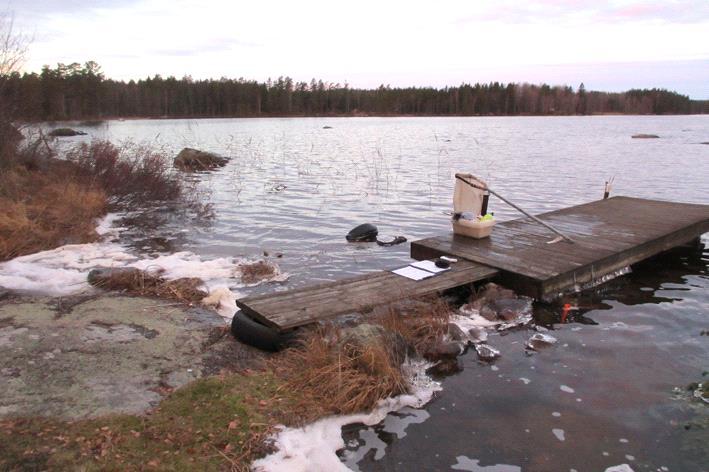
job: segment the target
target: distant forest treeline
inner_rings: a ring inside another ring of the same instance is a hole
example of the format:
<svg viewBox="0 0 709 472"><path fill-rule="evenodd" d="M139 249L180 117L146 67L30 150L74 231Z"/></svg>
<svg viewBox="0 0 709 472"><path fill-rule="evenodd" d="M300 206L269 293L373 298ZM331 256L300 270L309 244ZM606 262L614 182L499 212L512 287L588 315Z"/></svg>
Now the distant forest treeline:
<svg viewBox="0 0 709 472"><path fill-rule="evenodd" d="M14 74L0 78L1 100L17 119L29 121L43 120L94 119L105 117L202 117L336 115L563 115L609 113L636 114L670 114L709 113L709 101L693 101L684 95L661 89L639 89L618 93L586 91L582 83L576 91L568 86L490 83L441 88L423 87L395 88L384 86L374 89L355 89L345 85L313 80L309 83L295 82L287 76L261 83L244 79L192 80L189 76L181 79L156 77L126 82L105 78L96 62L88 62L82 66L77 63L52 68L45 66L40 73Z"/></svg>

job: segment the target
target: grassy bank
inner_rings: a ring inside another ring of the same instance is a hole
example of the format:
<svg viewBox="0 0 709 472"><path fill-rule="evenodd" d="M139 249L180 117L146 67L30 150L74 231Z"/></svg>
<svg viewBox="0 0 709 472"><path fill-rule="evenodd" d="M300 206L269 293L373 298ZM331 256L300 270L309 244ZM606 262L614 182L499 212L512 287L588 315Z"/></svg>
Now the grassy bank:
<svg viewBox="0 0 709 472"><path fill-rule="evenodd" d="M142 470L146 469L167 470L247 470L251 459L266 452L263 440L294 402L279 389L279 382L268 372L216 376L198 380L169 397L147 416L120 415L97 419L73 422L41 418L0 420L0 470Z"/></svg>

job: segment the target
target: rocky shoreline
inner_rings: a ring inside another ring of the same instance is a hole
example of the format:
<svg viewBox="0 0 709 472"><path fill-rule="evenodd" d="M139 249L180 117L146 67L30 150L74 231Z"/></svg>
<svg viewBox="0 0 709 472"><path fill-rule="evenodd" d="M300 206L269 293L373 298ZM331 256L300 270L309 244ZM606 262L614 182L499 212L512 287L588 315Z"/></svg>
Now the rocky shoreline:
<svg viewBox="0 0 709 472"><path fill-rule="evenodd" d="M259 366L266 354L235 341L225 329L223 318L211 310L195 308L154 298L134 297L108 293L94 295L57 298L8 296L0 304L0 416L50 416L65 419L91 418L116 413L141 414L157 406L164 396L196 379L224 371L236 371Z"/></svg>

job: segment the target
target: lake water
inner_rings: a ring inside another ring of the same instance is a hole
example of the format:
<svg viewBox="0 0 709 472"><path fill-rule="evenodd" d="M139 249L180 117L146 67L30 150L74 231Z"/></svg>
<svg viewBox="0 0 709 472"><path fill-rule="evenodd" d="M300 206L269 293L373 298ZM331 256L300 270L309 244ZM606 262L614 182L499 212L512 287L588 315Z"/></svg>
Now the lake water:
<svg viewBox="0 0 709 472"><path fill-rule="evenodd" d="M213 203L215 216L211 224L177 225L171 223L128 235L136 252L156 253L155 237L161 238L164 250L189 250L204 257L282 255L277 261L290 278L286 284L243 289L242 293L290 288L396 266L408 261L409 244L386 248L370 244L346 244L344 236L353 227L366 221L378 225L381 235L402 235L412 240L448 231L454 172L467 171L484 178L494 189L535 214L601 198L605 179L615 176L613 194L709 204L709 146L700 143L709 141L709 116L606 116L592 117L335 118L110 121L86 130L92 138L149 142L174 155L184 146L225 154L232 159L224 169L197 177ZM559 342L552 348L529 357L522 346L531 333L525 330L490 337L490 342L504 354L493 366L478 363L474 352L463 356L464 371L443 379L443 393L424 409L399 413L375 428L348 428L349 448L342 456L349 466L363 470L596 471L627 462L634 470L708 471L709 406L689 400L687 394L672 389L709 379L709 336L700 334L709 328L709 253L671 254L638 267L595 292L577 295L570 301L584 308L570 323L560 324L556 307L537 307L536 320L552 329ZM518 216L514 211L493 199L490 208L500 221ZM630 139L637 133L656 133L661 139Z"/></svg>

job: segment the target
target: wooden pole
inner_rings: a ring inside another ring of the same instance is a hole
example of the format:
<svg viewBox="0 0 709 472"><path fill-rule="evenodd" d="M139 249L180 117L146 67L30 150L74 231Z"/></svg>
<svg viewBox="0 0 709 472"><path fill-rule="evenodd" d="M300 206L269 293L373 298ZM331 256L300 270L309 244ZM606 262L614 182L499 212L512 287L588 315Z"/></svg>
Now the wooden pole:
<svg viewBox="0 0 709 472"><path fill-rule="evenodd" d="M456 175L456 178L475 188L488 191L490 194L494 195L529 218L542 225L556 234L560 236L564 239L571 243L575 243L575 241L561 232L556 229L552 226L533 215L532 215L491 189L487 186L486 188L481 187L470 182Z"/></svg>

